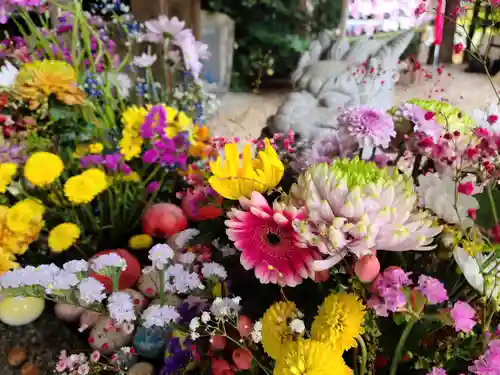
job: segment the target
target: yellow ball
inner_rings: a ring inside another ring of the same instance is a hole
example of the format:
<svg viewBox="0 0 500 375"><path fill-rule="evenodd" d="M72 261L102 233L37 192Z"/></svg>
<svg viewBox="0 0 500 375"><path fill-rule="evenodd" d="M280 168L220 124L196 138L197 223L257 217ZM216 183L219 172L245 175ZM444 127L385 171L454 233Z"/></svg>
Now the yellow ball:
<svg viewBox="0 0 500 375"><path fill-rule="evenodd" d="M40 298L28 297L5 297L0 303L0 320L5 324L12 326L20 326L28 324L36 320L43 312L45 305L45 300Z"/></svg>

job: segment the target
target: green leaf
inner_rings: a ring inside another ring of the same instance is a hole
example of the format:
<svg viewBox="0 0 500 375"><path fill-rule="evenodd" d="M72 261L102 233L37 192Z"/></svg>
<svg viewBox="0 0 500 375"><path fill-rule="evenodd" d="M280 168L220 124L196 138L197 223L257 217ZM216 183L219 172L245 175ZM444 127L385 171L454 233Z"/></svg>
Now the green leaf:
<svg viewBox="0 0 500 375"><path fill-rule="evenodd" d="M55 122L57 121L64 120L70 120L68 119L75 120L77 115L77 114L72 108L66 107L52 107L54 108L50 108L49 113L51 120Z"/></svg>
<svg viewBox="0 0 500 375"><path fill-rule="evenodd" d="M487 188L485 188L482 193L475 196L478 202L480 207L477 211L477 215L476 224L484 228L490 228L494 226L494 218L492 205L490 199ZM500 212L500 190L496 188L492 188L491 191L492 194L494 207L495 207L497 212Z"/></svg>

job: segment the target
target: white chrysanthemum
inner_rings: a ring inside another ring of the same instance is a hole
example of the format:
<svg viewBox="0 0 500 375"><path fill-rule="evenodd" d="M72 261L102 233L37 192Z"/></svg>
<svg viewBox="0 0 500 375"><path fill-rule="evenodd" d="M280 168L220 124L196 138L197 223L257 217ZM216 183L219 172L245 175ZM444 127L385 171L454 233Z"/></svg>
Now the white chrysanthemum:
<svg viewBox="0 0 500 375"><path fill-rule="evenodd" d="M106 297L104 293L105 287L102 283L93 278L84 278L78 286L80 296L80 300L87 304L91 304L96 302L100 302Z"/></svg>
<svg viewBox="0 0 500 375"><path fill-rule="evenodd" d="M307 208L309 215L308 219L295 223L296 229L303 240L310 245L316 246L328 259L313 262L313 266L316 271L327 269L339 262L349 251L359 257L370 253L372 249L392 251L427 250L433 249L433 238L441 232L441 227L435 226L431 216L425 211L416 211L417 197L410 179L401 175L396 170L380 169L375 164L356 159L338 159L330 165L325 163L314 165L298 178L298 182L292 188L287 204Z"/></svg>
<svg viewBox="0 0 500 375"><path fill-rule="evenodd" d="M111 317L116 323L121 324L134 321L136 319L134 311L134 305L131 297L128 293L122 292L114 292L108 299L108 304L107 306Z"/></svg>
<svg viewBox="0 0 500 375"><path fill-rule="evenodd" d="M227 273L223 266L218 263L214 262L209 262L211 263L204 263L201 271L204 277L207 278L213 276L214 276L224 281L227 277Z"/></svg>
<svg viewBox="0 0 500 375"><path fill-rule="evenodd" d="M456 192L457 184L448 176L440 177L436 174L427 173L429 174L419 176L418 180L419 184L417 191L419 196L422 200L425 207L435 213L437 217L441 218L450 224L455 224L462 223L463 227L467 228L473 225L473 221L468 216L468 209L478 209L479 205L476 199L472 196Z"/></svg>
<svg viewBox="0 0 500 375"><path fill-rule="evenodd" d="M68 290L72 288L77 285L79 281L77 277L74 273L63 270L62 269L59 273L54 276L52 283L48 285L46 289L46 293L51 293L55 290Z"/></svg>
<svg viewBox="0 0 500 375"><path fill-rule="evenodd" d="M155 326L164 327L171 323L177 321L181 315L177 311L174 306L169 306L151 305L143 312L142 317L143 322L142 325L147 328Z"/></svg>
<svg viewBox="0 0 500 375"><path fill-rule="evenodd" d="M91 261L91 268L96 272L105 275L113 274L117 271L124 271L127 266L126 260L119 255L115 253L107 253L97 257Z"/></svg>
<svg viewBox="0 0 500 375"><path fill-rule="evenodd" d="M165 268L175 256L174 252L170 246L166 244L157 244L150 249L149 254L149 258L152 262L154 267L160 270Z"/></svg>

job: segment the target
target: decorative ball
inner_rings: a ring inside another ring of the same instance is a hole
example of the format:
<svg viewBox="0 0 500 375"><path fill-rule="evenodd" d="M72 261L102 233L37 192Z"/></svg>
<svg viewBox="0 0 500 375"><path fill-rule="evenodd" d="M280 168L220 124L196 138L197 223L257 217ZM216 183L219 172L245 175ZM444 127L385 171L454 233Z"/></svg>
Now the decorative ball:
<svg viewBox="0 0 500 375"><path fill-rule="evenodd" d="M155 371L154 370L154 366L149 363L145 362L141 362L132 366L129 370L127 374L128 375L154 375Z"/></svg>
<svg viewBox="0 0 500 375"><path fill-rule="evenodd" d="M371 254L361 257L356 263L354 269L355 273L362 282L367 283L371 283L376 279L380 272L380 264L376 255L377 254Z"/></svg>
<svg viewBox="0 0 500 375"><path fill-rule="evenodd" d="M244 315L240 315L238 319L237 325L237 329L240 335L240 336L245 337L249 336L252 332L253 328L253 323L251 319Z"/></svg>
<svg viewBox="0 0 500 375"><path fill-rule="evenodd" d="M148 303L148 299L140 292L136 290L132 289L127 289L122 291L126 293L131 297L134 306L134 310L136 314L140 314L146 307Z"/></svg>
<svg viewBox="0 0 500 375"><path fill-rule="evenodd" d="M110 317L101 317L96 324L90 333L88 340L90 347L95 350L99 350L103 355L108 355L128 344L132 340L133 332L128 333L120 326L115 325Z"/></svg>
<svg viewBox="0 0 500 375"><path fill-rule="evenodd" d="M188 219L196 221L212 220L222 215L223 211L221 207L223 200L221 196L217 195L212 199L212 203L208 202L205 197L206 187L201 186L194 189L194 191L188 191L182 201L181 206Z"/></svg>
<svg viewBox="0 0 500 375"><path fill-rule="evenodd" d="M82 306L74 306L74 305L58 303L54 308L55 315L61 320L68 322L74 322L78 320L85 310Z"/></svg>
<svg viewBox="0 0 500 375"><path fill-rule="evenodd" d="M7 297L0 302L0 320L5 324L12 326L20 326L28 324L36 320L43 312L45 305L45 300L40 298L30 297Z"/></svg>
<svg viewBox="0 0 500 375"><path fill-rule="evenodd" d="M166 238L184 230L187 228L187 220L181 208L180 208L175 205L167 203L159 203L150 207L143 216L142 223L143 233L156 237Z"/></svg>
<svg viewBox="0 0 500 375"><path fill-rule="evenodd" d="M15 367L20 365L25 362L27 355L26 357L26 352L24 349L20 348L12 348L8 353L8 357L7 355L9 365Z"/></svg>
<svg viewBox="0 0 500 375"><path fill-rule="evenodd" d="M130 288L136 284L139 279L141 275L141 267L139 262L136 257L126 250L122 249L118 249L116 250L107 250L97 253L93 258L106 254L111 253L115 253L122 257L126 261L127 265L126 269L120 273L119 284L119 290ZM105 287L108 293L112 292L112 280L107 276L101 275L91 271L90 276L101 282ZM92 262L92 259L89 261Z"/></svg>
<svg viewBox="0 0 500 375"><path fill-rule="evenodd" d="M21 367L20 374L23 375L39 375L40 372L39 371L36 365L35 365L31 363L26 363Z"/></svg>
<svg viewBox="0 0 500 375"><path fill-rule="evenodd" d="M139 279L137 287L142 294L149 298L155 298L158 294L159 276L157 270L153 270L146 274L142 274Z"/></svg>
<svg viewBox="0 0 500 375"><path fill-rule="evenodd" d="M80 326L84 326L90 328L94 327L99 319L103 316L99 313L91 310L86 310L80 317Z"/></svg>

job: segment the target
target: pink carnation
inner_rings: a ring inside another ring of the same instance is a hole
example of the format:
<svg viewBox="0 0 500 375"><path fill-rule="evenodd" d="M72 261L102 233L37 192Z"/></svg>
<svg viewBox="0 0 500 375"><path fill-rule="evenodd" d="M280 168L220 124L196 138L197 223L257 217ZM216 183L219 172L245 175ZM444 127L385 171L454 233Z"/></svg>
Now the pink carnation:
<svg viewBox="0 0 500 375"><path fill-rule="evenodd" d="M453 307L450 312L451 317L454 322L456 331L470 332L475 325L476 325L476 321L474 320L476 313L475 311L467 302L457 301Z"/></svg>

